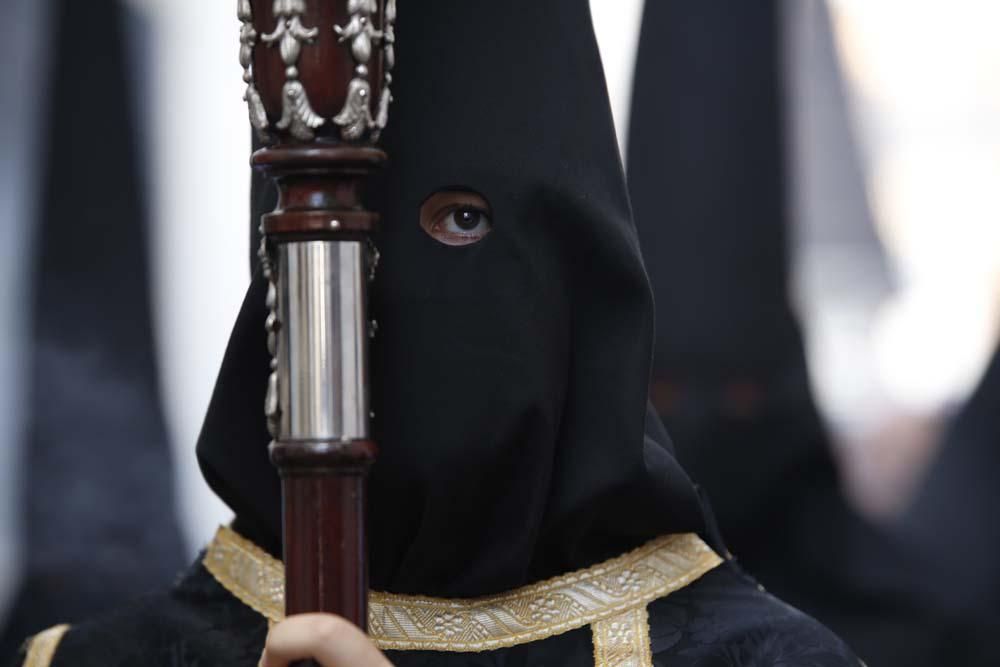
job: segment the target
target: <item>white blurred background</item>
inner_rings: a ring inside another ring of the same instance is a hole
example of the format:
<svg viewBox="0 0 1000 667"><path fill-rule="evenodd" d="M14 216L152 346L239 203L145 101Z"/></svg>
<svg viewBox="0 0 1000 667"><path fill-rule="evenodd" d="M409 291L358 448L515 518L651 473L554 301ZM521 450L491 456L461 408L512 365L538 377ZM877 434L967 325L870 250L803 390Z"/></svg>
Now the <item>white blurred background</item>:
<svg viewBox="0 0 1000 667"><path fill-rule="evenodd" d="M154 312L165 413L178 467L178 495L182 520L192 555L208 540L217 526L231 515L205 484L197 467L194 448L232 325L249 281L249 172L250 138L238 61L238 23L233 2L134 0L136 7L149 14L155 33L150 113L155 233L152 237Z"/></svg>

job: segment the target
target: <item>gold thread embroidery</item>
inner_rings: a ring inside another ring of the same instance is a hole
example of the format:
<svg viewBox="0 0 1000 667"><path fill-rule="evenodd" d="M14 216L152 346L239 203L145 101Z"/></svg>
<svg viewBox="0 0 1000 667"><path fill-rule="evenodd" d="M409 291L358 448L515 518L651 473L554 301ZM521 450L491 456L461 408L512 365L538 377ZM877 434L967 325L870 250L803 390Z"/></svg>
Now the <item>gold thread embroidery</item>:
<svg viewBox="0 0 1000 667"><path fill-rule="evenodd" d="M453 652L475 652L508 647L548 638L641 607L687 585L723 562L695 533L660 537L626 554L591 567L497 595L471 599L449 599L370 592L368 633L382 650L431 650ZM227 527L221 527L208 547L203 563L216 580L239 600L273 622L284 618L284 572L282 563Z"/></svg>
<svg viewBox="0 0 1000 667"><path fill-rule="evenodd" d="M594 663L596 667L652 667L652 659L649 636L648 611L644 605L629 610L622 614L592 624L594 651Z"/></svg>
<svg viewBox="0 0 1000 667"><path fill-rule="evenodd" d="M64 624L55 626L37 634L30 639L23 667L49 667L53 659L60 642L71 626Z"/></svg>

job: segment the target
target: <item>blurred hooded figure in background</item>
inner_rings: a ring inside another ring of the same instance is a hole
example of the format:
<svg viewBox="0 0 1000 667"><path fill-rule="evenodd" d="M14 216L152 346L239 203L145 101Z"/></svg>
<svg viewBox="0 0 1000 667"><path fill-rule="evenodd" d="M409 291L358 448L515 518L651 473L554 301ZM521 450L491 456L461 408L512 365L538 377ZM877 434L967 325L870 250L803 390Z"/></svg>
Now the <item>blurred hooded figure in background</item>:
<svg viewBox="0 0 1000 667"><path fill-rule="evenodd" d="M38 197L37 215L13 221L28 246L31 338L27 351L26 382L13 382L27 394L23 452L16 470L22 569L0 642L4 657L14 653L25 637L57 622L81 620L124 603L169 582L186 558L176 515L171 456L161 406L153 343L149 286L147 208L135 79L129 68L141 62L127 37L131 30L141 35L144 27L115 0L97 0L85 3L62 0L40 3L34 21L13 24L44 42L46 53L30 84L38 88L42 110L36 123L39 158L22 162L25 197ZM27 49L16 56L32 57Z"/></svg>
<svg viewBox="0 0 1000 667"><path fill-rule="evenodd" d="M913 501L903 514L895 528L908 545L933 565L934 571L947 575L926 577L921 583L929 589L928 593L951 618L961 619L966 626L965 644L978 651L976 664L998 664L1000 656L995 640L1000 629L1000 562L996 556L1000 543L1000 489L996 477L1000 464L1000 353L998 349L973 395L947 427L936 459L932 463Z"/></svg>
<svg viewBox="0 0 1000 667"><path fill-rule="evenodd" d="M735 6L727 2L647 1L637 61L627 158L630 194L658 312L651 395L693 477L707 488L728 543L742 559L753 558L756 548L768 551L773 530L765 525L788 500L801 497L799 489L835 484L835 470L821 421L811 398L802 337L790 303L779 59L779 24L776 1Z"/></svg>
<svg viewBox="0 0 1000 667"><path fill-rule="evenodd" d="M399 4L395 105L384 145L393 159L380 182L383 228L376 240L382 257L371 304L380 329L373 348L375 434L382 450L370 486L370 573L373 592L370 635L396 665L777 665L856 666L859 662L842 642L815 621L763 591L728 558L703 499L678 462L659 420L646 408L653 329L652 299L636 238L587 4L574 0L496 4L444 0ZM281 617L280 484L267 455L268 436L261 410L269 366L264 334L264 282L256 276L238 317L197 449L205 477L237 515L171 591L103 619L47 631L27 645L28 660L45 650L52 665L252 665L258 662L269 622ZM256 191L253 226L270 198Z"/></svg>
<svg viewBox="0 0 1000 667"><path fill-rule="evenodd" d="M782 3L667 0L646 3L636 69L627 157L630 197L658 312L650 397L676 443L678 459L709 495L727 543L742 565L770 590L828 624L873 665L988 665L982 634L975 638L976 615L946 614L932 587L951 588L933 559L895 531L870 525L843 498L830 439L812 396L801 331L792 307L789 271L789 180L785 166L787 124L782 94ZM952 542L944 539L937 547L950 552Z"/></svg>

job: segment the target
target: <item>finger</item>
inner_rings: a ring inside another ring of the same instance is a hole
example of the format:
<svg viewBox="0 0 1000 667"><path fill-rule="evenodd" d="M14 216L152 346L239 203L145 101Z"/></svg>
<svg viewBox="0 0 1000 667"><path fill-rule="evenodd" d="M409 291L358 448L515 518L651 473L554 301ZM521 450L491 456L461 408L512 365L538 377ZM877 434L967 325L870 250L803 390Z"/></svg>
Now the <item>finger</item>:
<svg viewBox="0 0 1000 667"><path fill-rule="evenodd" d="M287 667L292 662L311 658L324 667L391 667L391 664L364 633L348 621L330 614L303 614L290 617L273 627L268 634L264 652L259 663L260 667Z"/></svg>

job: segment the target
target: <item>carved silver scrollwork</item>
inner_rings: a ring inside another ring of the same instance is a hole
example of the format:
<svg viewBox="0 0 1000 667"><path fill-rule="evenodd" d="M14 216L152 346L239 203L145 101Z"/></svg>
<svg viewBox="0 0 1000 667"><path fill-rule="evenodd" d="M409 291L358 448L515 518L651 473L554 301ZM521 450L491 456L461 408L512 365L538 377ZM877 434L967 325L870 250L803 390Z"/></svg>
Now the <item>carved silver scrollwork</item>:
<svg viewBox="0 0 1000 667"><path fill-rule="evenodd" d="M305 10L305 0L274 0L273 11L277 21L274 31L261 37L262 41L270 46L278 41L280 54L286 67L286 82L283 89L282 116L275 125L280 129L289 131L295 138L305 141L315 138L314 130L324 124L324 119L311 108L305 88L298 79L297 65L303 44L312 42L318 34L318 27L308 28L303 26L301 17Z"/></svg>
<svg viewBox="0 0 1000 667"><path fill-rule="evenodd" d="M255 86L252 65L253 50L256 45L258 35L252 24L252 10L249 0L238 0L238 17L241 22L239 61L243 69L243 80L247 85L243 99L247 102L251 125L256 129L262 139L266 139L268 123L266 112L258 91Z"/></svg>
<svg viewBox="0 0 1000 667"><path fill-rule="evenodd" d="M382 33L373 26L372 19L378 8L375 0L348 0L348 12L351 17L345 26L333 26L339 38L339 43L350 40L353 57L357 63L367 65L371 56L373 43L381 39Z"/></svg>
<svg viewBox="0 0 1000 667"><path fill-rule="evenodd" d="M267 290L266 305L268 312L265 324L265 328L267 335L267 349L271 357L269 374L265 399L265 413L269 434L275 439L279 437L282 412L279 397L278 350L281 325L278 314L278 296L276 268L270 252L264 231L261 224L261 240L257 255L260 260L262 273L267 281Z"/></svg>
<svg viewBox="0 0 1000 667"><path fill-rule="evenodd" d="M367 237L368 259L368 281L373 282L376 276L377 270L381 260L381 256L380 252L370 237Z"/></svg>
<svg viewBox="0 0 1000 667"><path fill-rule="evenodd" d="M333 120L341 129L341 136L346 140L356 140L361 138L374 123L370 108L370 100L371 94L370 85L367 79L356 76L349 84L345 104L342 110ZM359 69L363 67L359 65Z"/></svg>
<svg viewBox="0 0 1000 667"><path fill-rule="evenodd" d="M339 114L333 118L333 122L340 127L342 138L349 141L360 139L370 130L374 140L386 125L388 118L388 108L391 101L390 85L392 80L391 71L394 64L394 23L396 15L396 0L387 0L382 30L376 30L372 20L378 9L377 0L348 0L348 11L350 18L345 26L333 26L340 42L350 41L352 55L356 63L355 76L349 84L344 106ZM382 45L384 56L384 72L383 85L377 114L373 118L371 110L372 98L368 67L372 54L373 45Z"/></svg>
<svg viewBox="0 0 1000 667"><path fill-rule="evenodd" d="M373 130L373 140L377 140L382 130L387 126L388 120L389 107L392 101L391 87L392 81L392 72L395 62L395 36L394 29L396 17L396 0L386 0L382 42L384 55L383 60L383 84L377 113Z"/></svg>

